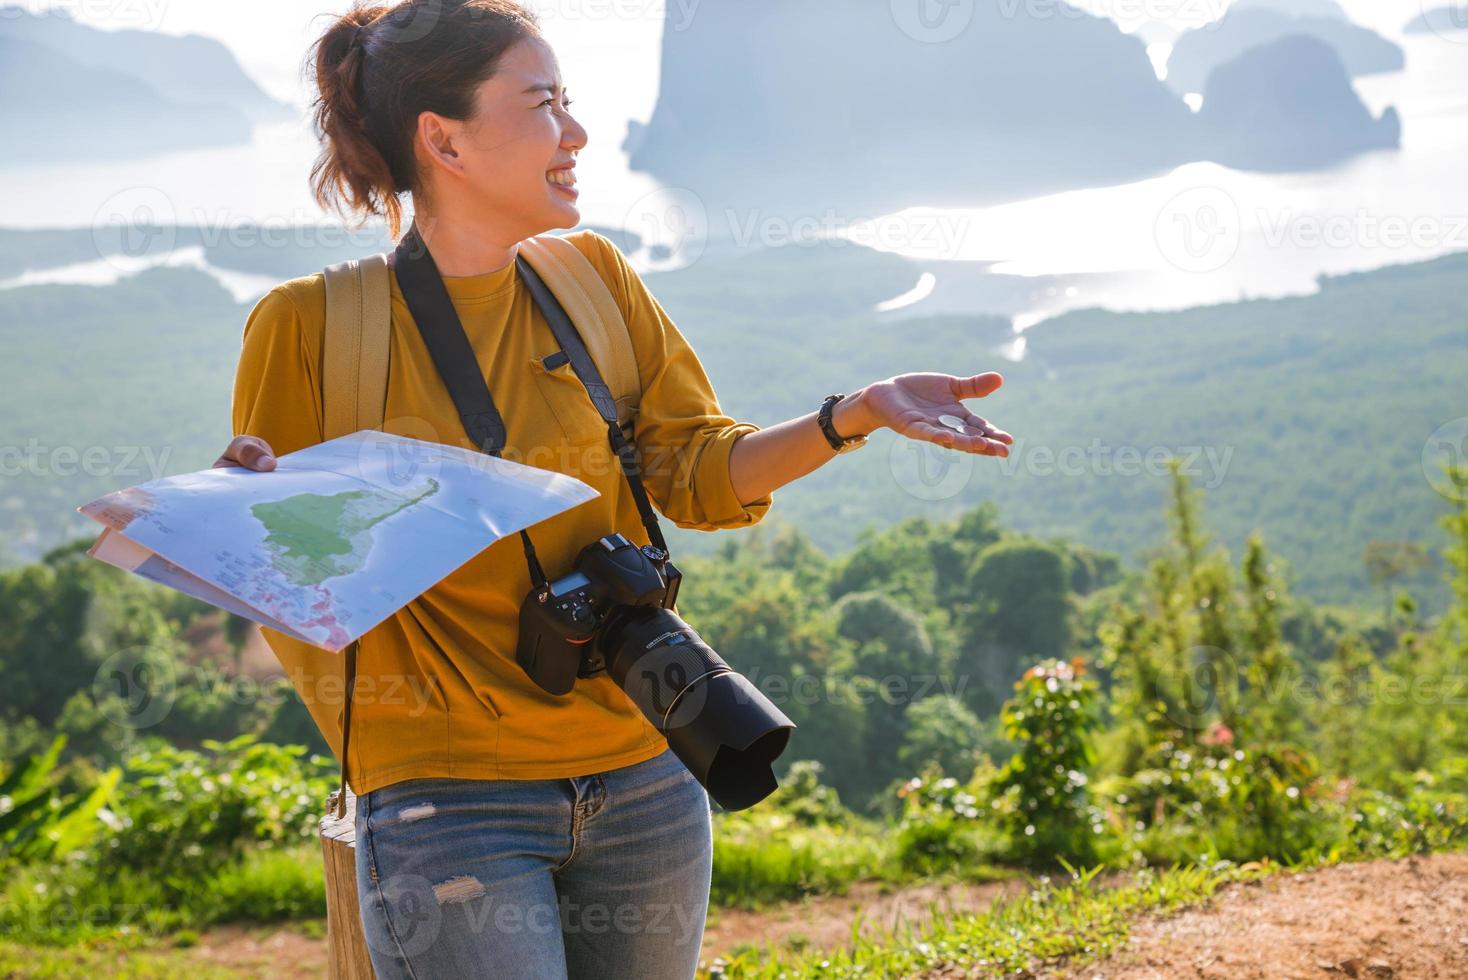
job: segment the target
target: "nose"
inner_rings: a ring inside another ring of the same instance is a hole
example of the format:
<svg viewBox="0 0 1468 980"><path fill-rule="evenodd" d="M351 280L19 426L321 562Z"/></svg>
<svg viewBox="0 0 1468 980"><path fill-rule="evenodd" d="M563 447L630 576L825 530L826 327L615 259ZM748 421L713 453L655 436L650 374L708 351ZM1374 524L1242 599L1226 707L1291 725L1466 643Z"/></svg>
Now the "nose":
<svg viewBox="0 0 1468 980"><path fill-rule="evenodd" d="M578 151L584 147L589 139L587 131L568 110L564 115L565 122L562 133L561 147L569 152Z"/></svg>

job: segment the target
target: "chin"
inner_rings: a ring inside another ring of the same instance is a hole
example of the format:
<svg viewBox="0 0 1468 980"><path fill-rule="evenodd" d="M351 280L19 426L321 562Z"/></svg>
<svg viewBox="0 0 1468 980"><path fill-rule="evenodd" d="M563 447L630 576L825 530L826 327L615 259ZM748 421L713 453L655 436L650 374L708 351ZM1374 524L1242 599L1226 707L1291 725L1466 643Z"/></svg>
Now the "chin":
<svg viewBox="0 0 1468 980"><path fill-rule="evenodd" d="M573 204L562 201L556 203L554 208L547 216L547 220L552 222L549 227L556 228L572 228L579 224L581 218L579 209Z"/></svg>

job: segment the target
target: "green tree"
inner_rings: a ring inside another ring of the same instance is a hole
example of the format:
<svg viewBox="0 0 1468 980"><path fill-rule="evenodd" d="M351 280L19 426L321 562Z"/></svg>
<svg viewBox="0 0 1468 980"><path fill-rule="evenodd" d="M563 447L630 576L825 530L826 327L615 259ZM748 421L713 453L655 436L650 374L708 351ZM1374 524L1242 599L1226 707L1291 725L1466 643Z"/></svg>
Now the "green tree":
<svg viewBox="0 0 1468 980"><path fill-rule="evenodd" d="M180 622L169 617L173 601L168 591L89 558L75 545L52 551L41 562L0 573L0 665L7 682L0 686L0 711L8 718L31 717L45 724L55 723L71 696L80 690L104 689L108 678L99 672L112 657L130 651L160 650L175 656Z"/></svg>
<svg viewBox="0 0 1468 980"><path fill-rule="evenodd" d="M1303 721L1295 686L1300 677L1299 666L1281 635L1279 616L1283 590L1269 568L1268 558L1260 537L1256 532L1248 540L1243 566L1245 605L1241 649L1247 657L1243 667L1244 697L1234 725L1235 733L1255 744L1298 743L1303 735Z"/></svg>
<svg viewBox="0 0 1468 980"><path fill-rule="evenodd" d="M976 556L968 574L968 592L974 599L957 628L960 648L958 671L967 680L968 704L979 715L991 714L1000 704L1011 681L1026 665L1065 654L1071 640L1069 578L1066 562L1060 551L1052 545L1021 538L1010 538L991 545Z"/></svg>
<svg viewBox="0 0 1468 980"><path fill-rule="evenodd" d="M852 658L848 695L864 707L864 730L861 737L864 792L858 795L869 800L872 793L886 788L891 782L908 777L896 758L907 728L906 711L913 698L950 680L948 668L934 649L919 615L878 591L846 594L833 606L832 613L838 634L848 643Z"/></svg>
<svg viewBox="0 0 1468 980"><path fill-rule="evenodd" d="M1389 619L1391 615L1392 599L1392 584L1401 579L1408 578L1431 567L1431 559L1425 547L1416 542L1389 540L1370 540L1365 547L1362 559L1373 587L1381 590L1385 616Z"/></svg>
<svg viewBox="0 0 1468 980"><path fill-rule="evenodd" d="M1438 682L1442 695L1440 701L1458 706L1456 710L1439 712L1443 727L1443 745L1461 764L1464 757L1468 757L1468 715L1459 705L1468 685L1468 464L1447 467L1447 475L1453 490L1448 511L1439 518L1439 524L1447 533L1448 541L1444 551L1453 600L1448 612L1444 617L1436 638L1439 655Z"/></svg>
<svg viewBox="0 0 1468 980"><path fill-rule="evenodd" d="M945 774L967 781L979 760L980 752L987 747L984 726L959 698L949 695L934 695L913 703L906 712L906 732L898 754L898 761L905 773L916 774L929 762L936 762Z"/></svg>
<svg viewBox="0 0 1468 980"><path fill-rule="evenodd" d="M1335 654L1323 670L1314 720L1318 731L1319 754L1326 770L1337 777L1345 777L1359 774L1372 748L1364 738L1366 711L1371 699L1371 683L1374 658L1357 636L1347 635L1338 642Z"/></svg>
<svg viewBox="0 0 1468 980"><path fill-rule="evenodd" d="M856 803L866 799L878 788L865 762L866 705L858 698L851 681L854 669L850 642L838 634L830 611L811 607L822 593L800 588L796 571L758 565L751 554L735 550L721 557L717 569L703 568L698 580L713 580L716 595L692 597L685 616L732 667L749 679L797 725L785 757L818 761L841 796ZM738 581L738 589L729 589L730 580Z"/></svg>

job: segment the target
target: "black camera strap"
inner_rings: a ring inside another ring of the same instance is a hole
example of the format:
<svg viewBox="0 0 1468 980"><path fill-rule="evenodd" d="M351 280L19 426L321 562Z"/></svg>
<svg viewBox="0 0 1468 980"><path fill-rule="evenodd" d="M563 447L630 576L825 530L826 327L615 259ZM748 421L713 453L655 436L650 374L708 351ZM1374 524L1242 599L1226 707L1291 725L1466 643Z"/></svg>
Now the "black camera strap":
<svg viewBox="0 0 1468 980"><path fill-rule="evenodd" d="M389 259L412 317L453 400L467 434L484 453L500 458L508 434L436 264L413 222ZM667 552L667 544L643 484L635 450L619 423L615 400L565 309L523 256L516 255L516 269L608 428L608 438L629 484L651 543ZM342 779L337 801L337 817L345 813L351 710L355 685L358 644L353 642L346 652L342 750ZM532 582L542 589L549 584L526 528L520 532Z"/></svg>
<svg viewBox="0 0 1468 980"><path fill-rule="evenodd" d="M412 317L455 404L468 435L487 454L500 457L508 435L474 353L436 265L414 221L390 258ZM629 484L651 544L668 551L656 514L643 485L635 449L620 426L615 400L565 309L523 256L516 255L516 269L607 427L609 441ZM538 586L548 585L526 531L521 530L532 578Z"/></svg>
<svg viewBox="0 0 1468 980"><path fill-rule="evenodd" d="M614 397L602 378L579 333L559 302L541 278L523 257L517 256L516 263L521 276L575 372L607 426L609 440L628 482L650 542L665 552L669 551L656 515L643 484L635 447L627 437L621 426Z"/></svg>

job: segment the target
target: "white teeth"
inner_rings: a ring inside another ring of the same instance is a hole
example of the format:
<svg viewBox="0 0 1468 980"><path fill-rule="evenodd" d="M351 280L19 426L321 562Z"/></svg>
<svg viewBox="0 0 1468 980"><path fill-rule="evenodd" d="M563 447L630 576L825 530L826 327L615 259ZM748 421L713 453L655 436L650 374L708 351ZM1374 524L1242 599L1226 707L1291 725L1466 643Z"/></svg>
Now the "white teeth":
<svg viewBox="0 0 1468 980"><path fill-rule="evenodd" d="M575 186L576 180L573 170L547 171L547 180L553 183L566 186Z"/></svg>

